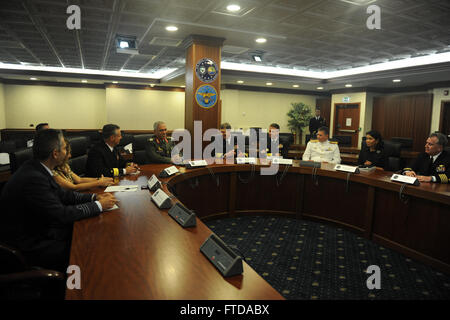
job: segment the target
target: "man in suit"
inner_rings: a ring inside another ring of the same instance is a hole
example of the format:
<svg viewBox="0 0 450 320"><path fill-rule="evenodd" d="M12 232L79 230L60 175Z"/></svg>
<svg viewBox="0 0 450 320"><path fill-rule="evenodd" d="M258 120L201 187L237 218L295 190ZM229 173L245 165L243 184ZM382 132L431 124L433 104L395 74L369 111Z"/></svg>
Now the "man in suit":
<svg viewBox="0 0 450 320"><path fill-rule="evenodd" d="M102 133L103 141L100 142L92 147L89 152L86 166L87 172L87 176L95 177L99 177L102 175L108 177L116 177L137 172L138 168L136 164L131 163L127 165L126 161L121 156L116 147L119 143L122 137L120 130L120 127L114 124L108 124L103 126Z"/></svg>
<svg viewBox="0 0 450 320"><path fill-rule="evenodd" d="M324 118L320 117L320 109L316 109L315 112L315 117L311 118L309 123L310 139L316 139L316 135L317 133L319 128L322 127L326 126L326 121Z"/></svg>
<svg viewBox="0 0 450 320"><path fill-rule="evenodd" d="M326 127L319 127L317 135L317 140L310 140L308 143L302 158L302 160L309 161L321 162L338 164L341 163L340 151L339 150L338 143L333 141L328 141L329 133L329 129Z"/></svg>
<svg viewBox="0 0 450 320"><path fill-rule="evenodd" d="M52 170L64 162L66 155L66 145L62 134L59 130L49 129L40 131L36 134L33 149L33 159L24 163L9 180L3 190L0 200L2 209L0 215L0 241L19 249L25 256L29 264L65 272L68 264L71 237L73 222L81 219L99 215L102 211L113 207L116 201L112 194L97 195L93 194L83 194L61 188L54 180Z"/></svg>
<svg viewBox="0 0 450 320"><path fill-rule="evenodd" d="M231 132L231 125L228 123L224 123L219 126L223 141L222 143L223 147L222 150L215 150L214 157L218 157L226 159L233 159L236 157L240 157L244 156L244 154L237 144L237 142L232 139Z"/></svg>
<svg viewBox="0 0 450 320"><path fill-rule="evenodd" d="M167 163L167 164L179 162L181 161L180 157L177 154L172 161L171 153L175 145L171 138L167 136L167 128L166 124L162 121L158 121L154 123L154 128L155 138L151 138L146 144L145 149L146 155L150 163Z"/></svg>
<svg viewBox="0 0 450 320"><path fill-rule="evenodd" d="M405 175L415 177L421 182L449 183L450 175L450 154L443 149L447 145L448 141L445 135L436 131L430 135L426 141L425 148L425 152L420 154L413 164L411 168L406 168L403 170Z"/></svg>
<svg viewBox="0 0 450 320"><path fill-rule="evenodd" d="M269 127L267 139L267 153L273 154L271 155L273 156L277 156L281 155L283 158L287 158L288 154L289 145L288 141L280 141L279 130L280 132L280 126L276 123L272 123ZM277 145L278 147L278 152L274 152L277 150L274 150ZM273 146L274 148L271 147Z"/></svg>

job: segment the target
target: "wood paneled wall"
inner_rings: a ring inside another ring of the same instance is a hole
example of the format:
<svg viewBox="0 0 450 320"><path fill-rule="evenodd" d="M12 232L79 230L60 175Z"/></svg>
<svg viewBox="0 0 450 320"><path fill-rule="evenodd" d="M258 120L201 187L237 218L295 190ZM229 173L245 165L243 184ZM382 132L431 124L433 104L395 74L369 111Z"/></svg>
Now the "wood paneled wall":
<svg viewBox="0 0 450 320"><path fill-rule="evenodd" d="M382 97L375 97L373 105L372 125L372 129L378 130L381 134L386 141L392 137L406 137L413 138L413 145L412 150L421 152L424 150L424 146L426 139L430 133L432 112L433 94L418 94L416 95L388 96Z"/></svg>
<svg viewBox="0 0 450 320"><path fill-rule="evenodd" d="M331 114L331 98L318 98L316 101L316 107L320 109L321 111L321 117L323 117L326 121L327 128L328 127L330 127L330 123L331 119L330 120ZM315 111L313 109L313 115Z"/></svg>

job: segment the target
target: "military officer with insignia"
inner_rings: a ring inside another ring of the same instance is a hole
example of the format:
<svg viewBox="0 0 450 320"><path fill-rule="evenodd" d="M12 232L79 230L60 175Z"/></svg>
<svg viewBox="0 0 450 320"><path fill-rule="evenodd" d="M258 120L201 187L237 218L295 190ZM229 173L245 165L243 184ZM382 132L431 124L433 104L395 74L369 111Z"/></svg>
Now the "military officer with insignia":
<svg viewBox="0 0 450 320"><path fill-rule="evenodd" d="M288 154L288 151L289 147L288 142L281 141L279 136L280 126L276 123L272 123L269 127L266 146L267 146L266 152L262 151L261 150L261 154L266 154L270 153L273 156L280 156L280 154L283 158L287 158ZM275 152L275 149L277 145L278 147L278 152ZM274 150L272 150L272 145L274 148Z"/></svg>
<svg viewBox="0 0 450 320"><path fill-rule="evenodd" d="M171 137L167 137L167 128L166 124L162 121L158 121L154 123L154 129L155 137L150 139L146 144L145 149L147 157L150 163L170 163L175 162L176 158L180 160L177 155L172 162L171 154L172 150L175 145L173 141L172 143Z"/></svg>
<svg viewBox="0 0 450 320"><path fill-rule="evenodd" d="M327 140L329 136L329 131L327 127L319 127L316 140L310 140L308 143L302 159L309 161L322 162L340 164L341 160L339 148L337 142Z"/></svg>
<svg viewBox="0 0 450 320"><path fill-rule="evenodd" d="M316 109L315 112L315 117L311 118L309 124L309 129L311 137L312 140L316 135L318 130L318 128L325 126L326 126L326 120L322 117L320 117L320 109Z"/></svg>
<svg viewBox="0 0 450 320"><path fill-rule="evenodd" d="M405 175L415 177L421 182L449 183L450 175L450 154L443 149L447 145L448 141L445 135L436 131L430 135L426 141L425 148L425 152L420 154L413 164L411 168L406 168L403 170Z"/></svg>

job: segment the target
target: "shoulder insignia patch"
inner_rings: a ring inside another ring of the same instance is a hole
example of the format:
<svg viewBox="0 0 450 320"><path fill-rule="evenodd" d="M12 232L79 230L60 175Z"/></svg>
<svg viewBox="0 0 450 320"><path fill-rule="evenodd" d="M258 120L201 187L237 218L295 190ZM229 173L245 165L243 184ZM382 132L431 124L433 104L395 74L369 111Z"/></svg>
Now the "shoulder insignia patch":
<svg viewBox="0 0 450 320"><path fill-rule="evenodd" d="M338 142L336 141L330 141L331 144L336 144L337 146Z"/></svg>
<svg viewBox="0 0 450 320"><path fill-rule="evenodd" d="M310 142L314 142L314 143L319 141L317 140L310 140Z"/></svg>

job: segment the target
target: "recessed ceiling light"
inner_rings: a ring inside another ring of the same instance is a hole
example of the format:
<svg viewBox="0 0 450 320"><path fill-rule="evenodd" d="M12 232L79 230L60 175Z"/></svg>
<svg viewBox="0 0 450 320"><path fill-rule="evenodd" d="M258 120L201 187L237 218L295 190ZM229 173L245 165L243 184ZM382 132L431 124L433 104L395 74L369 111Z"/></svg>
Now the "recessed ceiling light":
<svg viewBox="0 0 450 320"><path fill-rule="evenodd" d="M317 87L317 90L323 90L325 88L321 87Z"/></svg>
<svg viewBox="0 0 450 320"><path fill-rule="evenodd" d="M231 4L226 7L228 11L233 12L239 11L242 8L239 5L235 4Z"/></svg>
<svg viewBox="0 0 450 320"><path fill-rule="evenodd" d="M393 82L401 82L401 79L394 79Z"/></svg>
<svg viewBox="0 0 450 320"><path fill-rule="evenodd" d="M82 83L87 83L89 81L85 80L81 80Z"/></svg>
<svg viewBox="0 0 450 320"><path fill-rule="evenodd" d="M352 87L352 84L346 84L345 87Z"/></svg>
<svg viewBox="0 0 450 320"><path fill-rule="evenodd" d="M293 85L294 88L298 88L300 86L296 84Z"/></svg>
<svg viewBox="0 0 450 320"><path fill-rule="evenodd" d="M113 84L117 84L119 82L117 81L112 81Z"/></svg>
<svg viewBox="0 0 450 320"><path fill-rule="evenodd" d="M169 31L173 32L178 30L179 29L175 26L168 26L167 25L166 30Z"/></svg>
<svg viewBox="0 0 450 320"><path fill-rule="evenodd" d="M29 79L31 80L39 80L37 78L33 77L31 78Z"/></svg>
<svg viewBox="0 0 450 320"><path fill-rule="evenodd" d="M241 84L245 82L241 80L237 80L237 83Z"/></svg>
<svg viewBox="0 0 450 320"><path fill-rule="evenodd" d="M185 88L185 85L182 85L179 87L184 88Z"/></svg>
<svg viewBox="0 0 450 320"><path fill-rule="evenodd" d="M265 43L267 40L264 38L257 38L255 41L258 43Z"/></svg>
<svg viewBox="0 0 450 320"><path fill-rule="evenodd" d="M154 84L150 84L151 87L154 87L156 85Z"/></svg>
<svg viewBox="0 0 450 320"><path fill-rule="evenodd" d="M270 86L274 84L270 82L268 82L267 81L266 85Z"/></svg>

